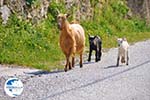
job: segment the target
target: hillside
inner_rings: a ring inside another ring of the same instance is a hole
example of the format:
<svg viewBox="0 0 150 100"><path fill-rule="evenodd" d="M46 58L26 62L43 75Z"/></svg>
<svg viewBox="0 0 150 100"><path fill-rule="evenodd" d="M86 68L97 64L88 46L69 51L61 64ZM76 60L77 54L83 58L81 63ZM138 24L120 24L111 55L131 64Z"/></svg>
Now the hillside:
<svg viewBox="0 0 150 100"><path fill-rule="evenodd" d="M0 13L1 11L0 28L0 64L10 64L26 66L34 67L39 69L48 70L58 68L62 68L62 64L61 61L65 58L61 51L58 43L59 39L59 31L57 28L56 17L59 11L63 13L69 13L72 15L69 20L78 20L84 28L86 32L86 38L88 32L94 35L98 35L102 37L103 41L103 48L110 48L116 46L116 37L126 37L130 43L143 40L150 38L150 32L149 34L150 29L149 24L150 3L146 0L133 0L117 0L82 0L82 2L79 0L73 1L75 0L17 0L13 1L7 0L1 0L0 4L1 8ZM88 48L88 39L86 39L86 45ZM143 9L141 10L137 8Z"/></svg>

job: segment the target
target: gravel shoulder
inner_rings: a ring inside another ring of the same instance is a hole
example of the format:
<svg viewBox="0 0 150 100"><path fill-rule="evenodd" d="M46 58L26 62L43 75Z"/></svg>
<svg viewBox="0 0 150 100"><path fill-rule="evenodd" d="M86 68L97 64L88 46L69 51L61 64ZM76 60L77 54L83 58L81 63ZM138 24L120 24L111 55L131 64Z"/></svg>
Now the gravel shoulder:
<svg viewBox="0 0 150 100"><path fill-rule="evenodd" d="M129 48L129 65L127 66L123 64L118 67L115 67L117 59L117 48L112 48L107 52L103 53L102 60L96 64L94 61L94 55L91 63L84 62L83 68L79 68L77 63L74 69L67 72L60 70L51 72L47 72L35 69L31 69L18 67L13 68L8 66L4 66L0 65L0 100L150 100L150 40L145 41L136 43ZM5 93L3 89L4 83L9 77L18 77L22 81L24 85L24 89L22 95L15 98L8 97Z"/></svg>

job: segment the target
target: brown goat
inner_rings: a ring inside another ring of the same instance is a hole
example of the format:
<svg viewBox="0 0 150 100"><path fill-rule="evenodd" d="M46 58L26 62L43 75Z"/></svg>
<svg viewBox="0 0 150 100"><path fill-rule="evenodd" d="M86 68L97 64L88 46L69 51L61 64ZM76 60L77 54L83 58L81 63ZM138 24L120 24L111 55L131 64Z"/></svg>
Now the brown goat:
<svg viewBox="0 0 150 100"><path fill-rule="evenodd" d="M70 70L71 69L73 68L71 67L74 67L75 54L77 53L80 54L80 69L83 66L82 61L82 55L84 50L85 44L85 39L84 30L81 25L77 24L70 24L67 20L68 15L66 14L59 14L57 17L58 25L59 30L60 28L60 46L62 50L66 57L66 62L65 69L63 70L67 71L68 69L68 65ZM72 63L71 63L70 59L72 56Z"/></svg>

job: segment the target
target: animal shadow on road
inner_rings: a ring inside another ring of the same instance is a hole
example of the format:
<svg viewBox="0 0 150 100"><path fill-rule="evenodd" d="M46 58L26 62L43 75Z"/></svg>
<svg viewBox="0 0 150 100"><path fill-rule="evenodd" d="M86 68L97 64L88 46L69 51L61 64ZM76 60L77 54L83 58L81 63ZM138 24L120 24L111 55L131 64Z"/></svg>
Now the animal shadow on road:
<svg viewBox="0 0 150 100"><path fill-rule="evenodd" d="M35 75L39 75L40 76L41 75L52 74L64 72L64 70L58 70L56 71L49 71L51 72L47 71L37 71L31 72L27 72L24 74Z"/></svg>
<svg viewBox="0 0 150 100"><path fill-rule="evenodd" d="M92 64L96 62L85 62L82 64L86 65L87 64Z"/></svg>
<svg viewBox="0 0 150 100"><path fill-rule="evenodd" d="M104 67L104 69L115 68L124 67L126 65L118 65L120 66L113 65L109 65L111 66Z"/></svg>
<svg viewBox="0 0 150 100"><path fill-rule="evenodd" d="M85 61L87 62L83 62L83 68L84 66L85 65L90 64L94 64L96 62L92 61L94 62L89 62ZM76 64L76 66L79 66L79 64Z"/></svg>
<svg viewBox="0 0 150 100"><path fill-rule="evenodd" d="M39 71L28 72L24 72L25 74L32 75L37 76L35 75L39 76L43 75L52 74L61 73L65 71L62 69L61 70L51 71L41 71L43 70ZM87 64L92 64L96 62L85 62L82 64L86 65ZM78 64L75 66L79 66L79 64Z"/></svg>

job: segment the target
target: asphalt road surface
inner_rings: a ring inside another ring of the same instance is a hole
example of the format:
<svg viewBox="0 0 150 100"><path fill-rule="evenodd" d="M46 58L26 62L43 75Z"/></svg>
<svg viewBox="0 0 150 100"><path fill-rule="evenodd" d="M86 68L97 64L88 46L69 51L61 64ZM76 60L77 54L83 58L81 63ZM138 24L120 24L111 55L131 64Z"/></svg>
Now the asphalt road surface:
<svg viewBox="0 0 150 100"><path fill-rule="evenodd" d="M35 69L29 69L17 67L15 68L0 65L0 100L150 100L150 40L136 43L130 46L129 51L129 65L127 66L123 64L116 68L117 54L117 48L111 48L108 52L104 53L100 62L96 63L94 61L94 55L91 63L84 62L83 68L79 68L79 65L77 64L74 69L67 72L61 70L49 72L46 72ZM16 77L22 80L24 85L24 89L22 94L16 98L12 98L7 95L4 91L4 82L10 77Z"/></svg>

